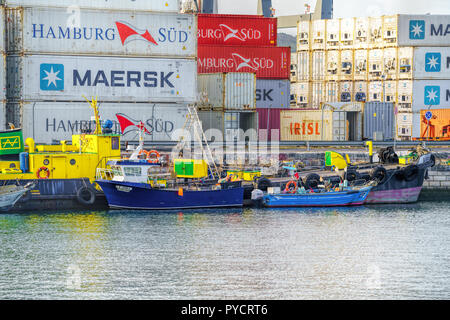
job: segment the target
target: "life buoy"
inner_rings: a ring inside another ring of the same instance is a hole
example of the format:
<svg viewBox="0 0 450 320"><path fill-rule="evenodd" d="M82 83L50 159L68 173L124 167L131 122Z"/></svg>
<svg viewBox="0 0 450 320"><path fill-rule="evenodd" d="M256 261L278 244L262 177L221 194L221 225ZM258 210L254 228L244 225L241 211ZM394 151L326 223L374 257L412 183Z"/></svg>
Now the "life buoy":
<svg viewBox="0 0 450 320"><path fill-rule="evenodd" d="M96 197L95 192L91 189L87 187L81 187L77 192L77 200L80 204L85 205L91 205L95 203Z"/></svg>
<svg viewBox="0 0 450 320"><path fill-rule="evenodd" d="M290 181L286 186L285 191L286 193L290 193L294 194L296 193L298 189L298 185L296 181ZM291 188L292 184L294 187L295 188Z"/></svg>
<svg viewBox="0 0 450 320"><path fill-rule="evenodd" d="M50 175L50 170L46 167L41 167L37 172L37 178L40 179L49 179ZM45 176L41 176L41 172L43 171L45 172Z"/></svg>
<svg viewBox="0 0 450 320"><path fill-rule="evenodd" d="M160 154L158 151L154 150L149 151L143 150L142 149L139 153L139 155L145 154L146 155L146 159L148 162L149 163L153 163L153 164L161 162L160 161ZM156 156L157 157L152 157L152 156Z"/></svg>

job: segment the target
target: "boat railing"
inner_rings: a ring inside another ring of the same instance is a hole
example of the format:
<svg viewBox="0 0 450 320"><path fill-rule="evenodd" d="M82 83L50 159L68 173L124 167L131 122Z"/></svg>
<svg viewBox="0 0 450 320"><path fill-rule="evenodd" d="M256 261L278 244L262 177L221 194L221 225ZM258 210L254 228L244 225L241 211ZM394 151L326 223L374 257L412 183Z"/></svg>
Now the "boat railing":
<svg viewBox="0 0 450 320"><path fill-rule="evenodd" d="M116 177L122 177L122 173L118 170L117 169L113 169L97 168L96 177L97 180L112 180Z"/></svg>

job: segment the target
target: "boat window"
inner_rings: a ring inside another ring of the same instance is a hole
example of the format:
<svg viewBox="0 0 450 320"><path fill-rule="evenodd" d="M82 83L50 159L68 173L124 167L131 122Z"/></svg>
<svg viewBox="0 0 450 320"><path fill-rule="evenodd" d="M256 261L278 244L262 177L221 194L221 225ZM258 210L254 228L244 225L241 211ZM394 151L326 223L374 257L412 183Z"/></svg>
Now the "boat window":
<svg viewBox="0 0 450 320"><path fill-rule="evenodd" d="M112 137L111 142L111 149L114 150L118 150L120 147L119 138L117 137Z"/></svg>
<svg viewBox="0 0 450 320"><path fill-rule="evenodd" d="M115 175L113 176L123 176L121 168L117 166L112 166L111 168L111 172Z"/></svg>
<svg viewBox="0 0 450 320"><path fill-rule="evenodd" d="M125 175L128 176L141 176L141 168L139 167L125 167L124 170Z"/></svg>

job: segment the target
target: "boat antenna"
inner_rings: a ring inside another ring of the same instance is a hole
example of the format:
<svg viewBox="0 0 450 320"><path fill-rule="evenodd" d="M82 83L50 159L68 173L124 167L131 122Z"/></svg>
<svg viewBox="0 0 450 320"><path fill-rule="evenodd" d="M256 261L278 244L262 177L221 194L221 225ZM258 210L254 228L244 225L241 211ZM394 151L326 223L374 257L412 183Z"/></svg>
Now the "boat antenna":
<svg viewBox="0 0 450 320"><path fill-rule="evenodd" d="M98 108L98 97L94 98L92 96L92 101L88 100L83 94L83 96L85 99L90 105L94 110L95 119L96 127L94 134L97 135L101 134L101 130L99 113Z"/></svg>

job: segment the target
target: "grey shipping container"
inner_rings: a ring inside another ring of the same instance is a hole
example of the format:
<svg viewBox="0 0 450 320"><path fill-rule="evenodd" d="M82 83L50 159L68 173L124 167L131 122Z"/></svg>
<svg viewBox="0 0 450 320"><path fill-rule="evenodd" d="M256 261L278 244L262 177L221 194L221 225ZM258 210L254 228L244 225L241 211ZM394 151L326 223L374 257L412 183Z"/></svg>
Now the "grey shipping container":
<svg viewBox="0 0 450 320"><path fill-rule="evenodd" d="M280 109L289 108L290 104L290 80L267 80L257 79L256 84L256 107L259 109L279 108Z"/></svg>
<svg viewBox="0 0 450 320"><path fill-rule="evenodd" d="M5 49L5 36L4 38L5 29L4 31L5 25L5 14L4 7L0 6L0 45L0 53L3 53Z"/></svg>
<svg viewBox="0 0 450 320"><path fill-rule="evenodd" d="M0 100L0 131L4 131L7 126L6 121L6 104L5 100Z"/></svg>
<svg viewBox="0 0 450 320"><path fill-rule="evenodd" d="M371 140L380 140L381 138L386 141L387 140L393 140L395 135L395 123L394 104L390 103L374 102L369 102L365 104L364 111L364 138Z"/></svg>

